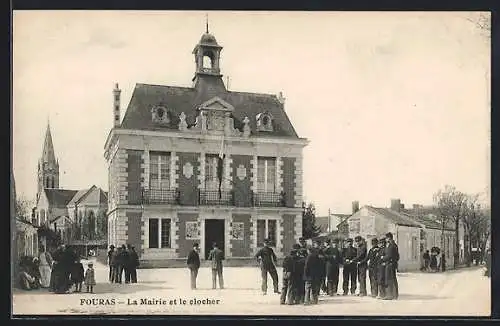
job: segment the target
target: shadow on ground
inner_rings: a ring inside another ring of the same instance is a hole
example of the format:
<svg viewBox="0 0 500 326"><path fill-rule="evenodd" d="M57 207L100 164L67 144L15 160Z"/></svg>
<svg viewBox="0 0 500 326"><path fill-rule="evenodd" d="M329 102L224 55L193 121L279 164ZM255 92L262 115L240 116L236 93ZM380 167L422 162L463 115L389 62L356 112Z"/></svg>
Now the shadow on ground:
<svg viewBox="0 0 500 326"><path fill-rule="evenodd" d="M446 297L438 296L434 295L430 295L424 294L426 295L418 294L400 294L397 300L398 301L420 300L436 300L449 299Z"/></svg>

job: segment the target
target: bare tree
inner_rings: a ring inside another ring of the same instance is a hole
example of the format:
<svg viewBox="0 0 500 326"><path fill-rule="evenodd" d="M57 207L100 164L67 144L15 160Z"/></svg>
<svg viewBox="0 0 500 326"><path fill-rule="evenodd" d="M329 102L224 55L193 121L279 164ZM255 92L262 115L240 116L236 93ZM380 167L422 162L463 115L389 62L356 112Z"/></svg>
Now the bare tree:
<svg viewBox="0 0 500 326"><path fill-rule="evenodd" d="M479 202L478 204L479 194L475 194L471 195L467 195L464 203L462 217L466 239L465 244L465 255L467 267L471 265L472 257L472 235L474 227L476 224L476 220L478 216Z"/></svg>
<svg viewBox="0 0 500 326"><path fill-rule="evenodd" d="M25 219L29 216L31 216L32 209L33 203L32 201L27 199L24 197L18 197L16 198L15 207L15 217L18 218Z"/></svg>
<svg viewBox="0 0 500 326"><path fill-rule="evenodd" d="M464 204L466 203L467 195L457 190L454 186L446 185L444 189L440 189L437 193L434 194L434 200L438 208L442 224L441 250L444 250L444 230L446 224L453 224L455 231L454 258L453 265L455 269L458 265L460 256L459 229L460 223L464 209Z"/></svg>

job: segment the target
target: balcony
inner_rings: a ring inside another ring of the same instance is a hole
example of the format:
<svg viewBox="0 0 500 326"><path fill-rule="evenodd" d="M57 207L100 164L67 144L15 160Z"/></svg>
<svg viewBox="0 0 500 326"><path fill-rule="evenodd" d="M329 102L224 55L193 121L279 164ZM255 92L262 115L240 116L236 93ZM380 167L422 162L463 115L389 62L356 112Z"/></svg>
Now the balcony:
<svg viewBox="0 0 500 326"><path fill-rule="evenodd" d="M175 189L144 189L142 195L142 204L169 204L173 205L178 204L179 200L179 191Z"/></svg>
<svg viewBox="0 0 500 326"><path fill-rule="evenodd" d="M253 193L253 206L256 207L285 207L285 202L284 193L270 192L256 192L258 193Z"/></svg>
<svg viewBox="0 0 500 326"><path fill-rule="evenodd" d="M200 190L199 195L199 205L211 205L230 206L234 206L234 199L232 191L228 191L208 190Z"/></svg>

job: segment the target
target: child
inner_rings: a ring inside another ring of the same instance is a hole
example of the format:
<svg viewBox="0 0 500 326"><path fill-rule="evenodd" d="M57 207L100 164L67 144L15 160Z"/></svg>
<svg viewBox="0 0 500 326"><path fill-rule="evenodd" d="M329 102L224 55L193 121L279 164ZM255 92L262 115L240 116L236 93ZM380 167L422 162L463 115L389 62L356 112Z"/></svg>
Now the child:
<svg viewBox="0 0 500 326"><path fill-rule="evenodd" d="M93 263L89 263L88 266L88 268L85 273L85 280L86 290L87 294L88 292L93 293L93 286L96 285L94 269L93 268Z"/></svg>
<svg viewBox="0 0 500 326"><path fill-rule="evenodd" d="M75 292L81 292L82 287L82 283L84 280L84 269L82 264L78 258L77 258L74 263L71 270L71 280L74 285L75 283Z"/></svg>

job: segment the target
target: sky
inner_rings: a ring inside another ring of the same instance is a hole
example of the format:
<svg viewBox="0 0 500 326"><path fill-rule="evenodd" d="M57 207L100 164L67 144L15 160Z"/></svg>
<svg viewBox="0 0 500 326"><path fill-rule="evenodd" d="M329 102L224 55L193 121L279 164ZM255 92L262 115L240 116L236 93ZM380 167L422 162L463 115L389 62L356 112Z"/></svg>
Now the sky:
<svg viewBox="0 0 500 326"><path fill-rule="evenodd" d="M490 187L490 40L473 22L479 13L465 12L208 12L210 31L222 46L221 71L230 90L276 94L282 91L286 99L285 109L300 137L306 138L311 142L304 150L304 197L315 204L318 214L351 212L351 201L358 200L360 205L389 206L391 198L399 198L407 206L414 204L432 204L433 194L448 183L467 193L480 193L489 201ZM37 162L41 155L44 136L49 118L55 151L60 165L60 187L68 189L88 188L93 184L107 190L107 166L104 156L104 143L113 123L112 89L116 81L122 90L122 119L136 83L189 86L195 70L194 58L191 52L205 30L206 12L62 11L15 11L13 21L13 167L18 195L32 200L36 193Z"/></svg>

